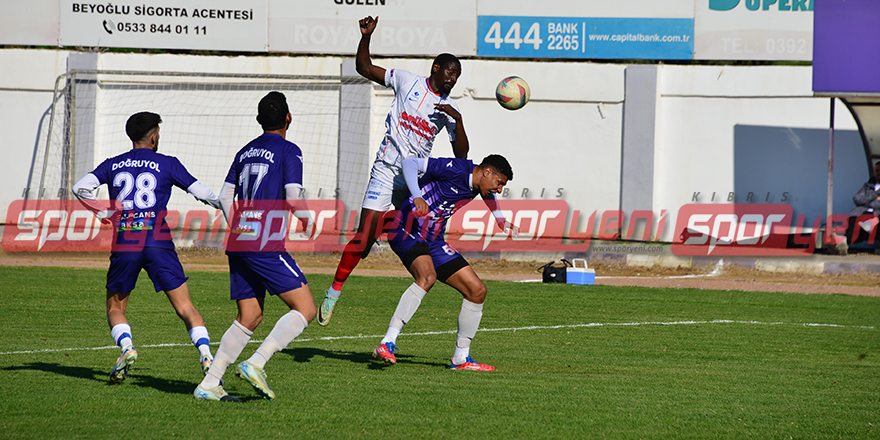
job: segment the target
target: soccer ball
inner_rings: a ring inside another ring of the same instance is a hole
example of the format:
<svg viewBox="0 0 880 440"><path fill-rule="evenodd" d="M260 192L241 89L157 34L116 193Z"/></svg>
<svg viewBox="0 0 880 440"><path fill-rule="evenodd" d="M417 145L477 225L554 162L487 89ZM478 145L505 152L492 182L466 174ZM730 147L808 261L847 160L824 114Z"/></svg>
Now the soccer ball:
<svg viewBox="0 0 880 440"><path fill-rule="evenodd" d="M501 106L509 110L516 110L525 106L529 99L530 95L530 89L526 81L519 77L515 76L511 76L501 80L496 88L495 96L498 102Z"/></svg>

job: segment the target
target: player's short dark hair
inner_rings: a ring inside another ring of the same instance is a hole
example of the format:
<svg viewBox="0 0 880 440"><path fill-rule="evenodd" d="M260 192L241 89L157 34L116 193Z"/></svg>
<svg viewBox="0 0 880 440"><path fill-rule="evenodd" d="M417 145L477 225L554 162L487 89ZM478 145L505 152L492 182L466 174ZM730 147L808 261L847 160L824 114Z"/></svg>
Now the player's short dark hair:
<svg viewBox="0 0 880 440"><path fill-rule="evenodd" d="M162 120L159 114L148 112L140 112L133 115L127 120L125 128L127 136L134 142L142 141L150 131L158 127Z"/></svg>
<svg viewBox="0 0 880 440"><path fill-rule="evenodd" d="M445 67L449 65L461 66L460 60L454 55L449 53L441 53L433 60L432 66L437 65L441 68Z"/></svg>
<svg viewBox="0 0 880 440"><path fill-rule="evenodd" d="M485 157L480 165L481 168L491 167L497 172L507 177L508 181L513 181L513 172L511 166L507 160L507 159L500 155L492 154Z"/></svg>
<svg viewBox="0 0 880 440"><path fill-rule="evenodd" d="M258 114L256 119L263 129L267 131L280 129L286 127L286 116L289 112L289 110L285 95L277 91L272 91L262 98L258 106Z"/></svg>

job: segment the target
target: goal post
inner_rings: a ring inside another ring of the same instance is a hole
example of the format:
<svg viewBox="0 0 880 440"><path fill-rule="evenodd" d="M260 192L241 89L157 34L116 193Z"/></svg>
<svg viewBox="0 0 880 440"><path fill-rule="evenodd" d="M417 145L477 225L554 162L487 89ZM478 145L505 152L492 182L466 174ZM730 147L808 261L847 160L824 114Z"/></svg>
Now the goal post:
<svg viewBox="0 0 880 440"><path fill-rule="evenodd" d="M33 155L28 183L22 196L27 200L72 198L71 186L105 159L123 153L132 147L125 131L125 123L132 114L142 111L154 112L162 117L158 151L178 158L194 177L216 192L220 189L236 152L263 132L256 120L258 102L269 91L285 93L292 116L287 139L301 147L304 158L304 185L308 199L342 200L348 212L359 210L369 173L371 85L367 80L345 69L337 76L321 76L89 70L72 70L58 77L52 106ZM203 204L179 193L170 200L168 209L184 213L192 209L205 209ZM106 188L101 188L97 198L108 197Z"/></svg>

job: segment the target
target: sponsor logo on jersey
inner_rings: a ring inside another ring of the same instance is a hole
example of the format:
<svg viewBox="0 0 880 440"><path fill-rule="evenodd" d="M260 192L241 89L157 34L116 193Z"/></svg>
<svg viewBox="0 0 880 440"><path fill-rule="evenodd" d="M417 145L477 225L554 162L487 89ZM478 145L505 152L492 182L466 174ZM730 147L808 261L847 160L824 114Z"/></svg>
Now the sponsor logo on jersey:
<svg viewBox="0 0 880 440"><path fill-rule="evenodd" d="M401 127L409 129L428 140L433 140L435 135L435 127L417 115L410 115L405 111L400 114Z"/></svg>

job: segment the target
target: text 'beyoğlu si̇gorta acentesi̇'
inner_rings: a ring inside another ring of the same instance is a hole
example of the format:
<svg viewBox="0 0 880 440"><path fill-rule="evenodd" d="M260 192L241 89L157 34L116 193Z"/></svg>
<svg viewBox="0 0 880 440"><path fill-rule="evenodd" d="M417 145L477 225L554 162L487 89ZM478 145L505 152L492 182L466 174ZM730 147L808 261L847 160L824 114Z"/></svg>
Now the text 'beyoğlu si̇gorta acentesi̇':
<svg viewBox="0 0 880 440"><path fill-rule="evenodd" d="M177 17L219 19L246 20L253 20L254 16L253 9L245 10L226 9L192 8L190 9L178 7L158 7L143 5L133 7L126 5L113 5L112 3L102 4L89 4L75 3L71 5L74 13L90 13L124 15L130 15L133 8L133 15L140 16Z"/></svg>

